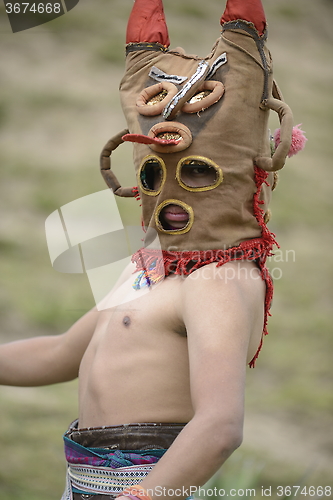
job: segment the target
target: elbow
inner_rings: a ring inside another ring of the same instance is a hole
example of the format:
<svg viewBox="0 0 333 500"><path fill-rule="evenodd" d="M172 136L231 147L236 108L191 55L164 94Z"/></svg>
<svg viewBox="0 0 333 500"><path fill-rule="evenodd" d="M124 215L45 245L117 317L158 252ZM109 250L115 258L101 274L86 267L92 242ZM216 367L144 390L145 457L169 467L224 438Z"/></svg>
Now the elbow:
<svg viewBox="0 0 333 500"><path fill-rule="evenodd" d="M241 446L243 439L243 428L239 426L230 424L232 425L226 425L220 426L218 433L218 437L216 441L219 449L220 454L224 457L231 455L235 450Z"/></svg>
<svg viewBox="0 0 333 500"><path fill-rule="evenodd" d="M243 439L243 413L232 412L232 415L228 414L222 415L218 413L210 417L210 424L214 440L221 454L231 455L242 443Z"/></svg>
<svg viewBox="0 0 333 500"><path fill-rule="evenodd" d="M242 444L243 438L243 420L231 418L231 419L210 418L201 420L200 426L203 443L203 446L207 446L216 457L222 458L222 461L227 458Z"/></svg>
<svg viewBox="0 0 333 500"><path fill-rule="evenodd" d="M210 443L209 447L211 456L215 457L214 461L221 466L233 453L241 444L243 439L243 435L242 428L240 428L231 424L221 424L212 429Z"/></svg>
<svg viewBox="0 0 333 500"><path fill-rule="evenodd" d="M229 456L242 444L243 438L243 422L238 421L233 419L229 420L225 421L226 420L212 422L212 434L216 449L219 455L225 459Z"/></svg>
<svg viewBox="0 0 333 500"><path fill-rule="evenodd" d="M240 447L243 441L243 429L241 428L231 436L230 444L229 445L232 453L235 450Z"/></svg>

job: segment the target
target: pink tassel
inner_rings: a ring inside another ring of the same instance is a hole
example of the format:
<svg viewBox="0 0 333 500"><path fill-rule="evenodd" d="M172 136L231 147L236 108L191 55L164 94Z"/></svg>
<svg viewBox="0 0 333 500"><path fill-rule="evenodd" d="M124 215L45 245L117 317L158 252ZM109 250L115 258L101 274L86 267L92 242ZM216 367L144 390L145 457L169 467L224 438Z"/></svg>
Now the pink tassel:
<svg viewBox="0 0 333 500"><path fill-rule="evenodd" d="M304 149L306 141L309 140L305 137L305 133L299 128L301 124L296 125L298 126L293 127L292 136L292 140L290 148L288 153L288 157L290 157L296 154L302 150ZM275 148L277 148L280 142L280 129L276 129L274 133Z"/></svg>

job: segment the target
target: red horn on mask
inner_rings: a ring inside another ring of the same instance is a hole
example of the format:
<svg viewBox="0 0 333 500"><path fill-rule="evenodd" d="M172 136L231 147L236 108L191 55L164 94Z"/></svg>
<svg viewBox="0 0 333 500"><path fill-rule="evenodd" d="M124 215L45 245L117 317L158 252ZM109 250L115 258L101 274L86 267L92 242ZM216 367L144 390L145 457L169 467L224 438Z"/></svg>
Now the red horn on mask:
<svg viewBox="0 0 333 500"><path fill-rule="evenodd" d="M265 29L266 25L266 19L264 11L261 0L228 0L225 10L221 18L221 25L223 26L224 23L231 21L240 20L244 20L253 23L260 35L262 35Z"/></svg>
<svg viewBox="0 0 333 500"><path fill-rule="evenodd" d="M158 43L166 47L170 45L167 26L164 13L162 0L135 0L133 8L128 21L126 37L126 43L138 43L143 42L154 43Z"/></svg>

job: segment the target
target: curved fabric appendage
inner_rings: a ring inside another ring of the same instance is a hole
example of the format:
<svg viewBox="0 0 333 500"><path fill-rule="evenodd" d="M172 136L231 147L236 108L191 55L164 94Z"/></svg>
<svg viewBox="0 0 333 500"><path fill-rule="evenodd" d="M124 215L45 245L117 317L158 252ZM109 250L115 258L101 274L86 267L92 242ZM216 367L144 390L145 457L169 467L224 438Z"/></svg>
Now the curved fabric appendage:
<svg viewBox="0 0 333 500"><path fill-rule="evenodd" d="M284 165L290 149L292 140L293 124L293 115L291 110L286 103L277 99L270 97L265 104L266 108L273 110L278 113L281 127L280 134L280 141L272 157L273 158L263 157L259 157L255 158L255 164L259 167L268 172L282 169Z"/></svg>
<svg viewBox="0 0 333 500"><path fill-rule="evenodd" d="M166 47L170 45L167 26L164 13L162 0L135 0L134 6L130 15L127 27L126 40L126 44L133 43L147 42L150 43L158 43Z"/></svg>
<svg viewBox="0 0 333 500"><path fill-rule="evenodd" d="M118 146L124 142L123 136L128 133L127 128L110 139L104 147L101 153L100 158L100 170L103 177L108 187L112 189L113 193L118 196L125 197L136 197L137 193L135 189L130 187L122 187L117 178L111 169L111 162L110 157L112 153Z"/></svg>
<svg viewBox="0 0 333 500"><path fill-rule="evenodd" d="M264 11L261 0L228 0L225 10L220 20L222 27L224 23L237 20L244 20L253 23L257 30L260 35L264 33L266 25L266 19Z"/></svg>

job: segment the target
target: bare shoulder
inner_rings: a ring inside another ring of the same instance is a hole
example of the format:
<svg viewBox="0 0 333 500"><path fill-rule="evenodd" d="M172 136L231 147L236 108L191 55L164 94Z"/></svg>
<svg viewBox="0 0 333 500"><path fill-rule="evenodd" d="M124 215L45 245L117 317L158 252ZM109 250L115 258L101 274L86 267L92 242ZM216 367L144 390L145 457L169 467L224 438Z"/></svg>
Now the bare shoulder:
<svg viewBox="0 0 333 500"><path fill-rule="evenodd" d="M186 278L183 283L183 294L184 298L188 297L192 299L199 295L201 300L205 302L227 300L230 304L232 298L242 294L252 306L254 302L263 300L265 292L265 285L260 275L260 271L254 262L248 261L232 261L218 267L215 263L209 264L195 271Z"/></svg>
<svg viewBox="0 0 333 500"><path fill-rule="evenodd" d="M218 267L213 263L196 270L185 279L182 285L181 313L188 332L188 337L195 340L195 344L202 347L209 343L231 354L230 349L235 347L238 354L242 353L248 361L254 356L260 342L263 328L264 314L265 285L261 277L260 272L255 263L247 261L233 261Z"/></svg>
<svg viewBox="0 0 333 500"><path fill-rule="evenodd" d="M181 309L187 334L191 392L193 407L196 413L209 416L228 426L235 425L238 430L242 428L244 404L244 393L247 363L254 357L260 343L263 329L265 285L255 264L251 262L231 262L219 267L213 263L196 270L182 282Z"/></svg>

